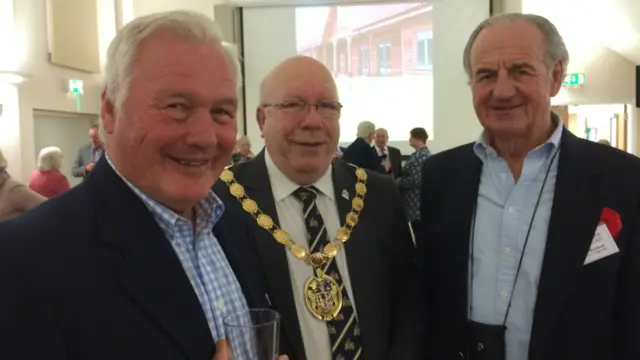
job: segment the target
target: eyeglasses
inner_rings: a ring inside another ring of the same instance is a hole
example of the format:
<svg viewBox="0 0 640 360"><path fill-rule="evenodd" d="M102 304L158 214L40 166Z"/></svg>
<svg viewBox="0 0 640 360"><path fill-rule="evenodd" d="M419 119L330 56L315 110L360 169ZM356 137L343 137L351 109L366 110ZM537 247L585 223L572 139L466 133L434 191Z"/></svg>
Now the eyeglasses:
<svg viewBox="0 0 640 360"><path fill-rule="evenodd" d="M271 104L263 104L262 107L271 107L280 110L285 114L290 115L300 115L308 112L310 107L315 107L317 112L324 118L333 119L339 117L343 106L339 102L331 101L321 101L316 104L312 104L302 101L288 101L286 102Z"/></svg>

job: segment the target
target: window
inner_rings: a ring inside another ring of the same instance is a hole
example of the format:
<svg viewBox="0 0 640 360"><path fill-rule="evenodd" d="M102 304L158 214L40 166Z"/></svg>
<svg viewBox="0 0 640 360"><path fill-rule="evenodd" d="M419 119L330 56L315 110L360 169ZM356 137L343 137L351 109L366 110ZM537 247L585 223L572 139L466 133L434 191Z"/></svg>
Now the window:
<svg viewBox="0 0 640 360"><path fill-rule="evenodd" d="M391 45L388 43L378 44L378 76L384 76L389 75L391 66Z"/></svg>
<svg viewBox="0 0 640 360"><path fill-rule="evenodd" d="M368 47L360 47L358 55L358 75L363 76L368 76L370 73L370 51Z"/></svg>
<svg viewBox="0 0 640 360"><path fill-rule="evenodd" d="M415 38L415 61L414 63L416 68L421 69L428 70L432 70L433 62L433 53L432 55L433 48L432 44L433 38L433 32L430 30L426 31L417 32Z"/></svg>

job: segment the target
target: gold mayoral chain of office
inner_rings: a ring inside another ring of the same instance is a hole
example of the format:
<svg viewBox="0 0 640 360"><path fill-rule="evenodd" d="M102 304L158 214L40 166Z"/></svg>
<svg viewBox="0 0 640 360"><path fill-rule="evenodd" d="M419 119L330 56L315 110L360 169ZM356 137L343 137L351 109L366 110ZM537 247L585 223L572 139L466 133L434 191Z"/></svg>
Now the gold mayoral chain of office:
<svg viewBox="0 0 640 360"><path fill-rule="evenodd" d="M338 229L335 239L324 246L321 251L311 253L303 246L293 241L289 233L279 227L270 216L261 211L256 202L248 197L243 186L235 180L233 172L228 169L223 171L220 177L227 185L231 194L240 201L244 210L253 216L259 226L268 231L278 243L282 244L297 258L304 261L313 267L315 273L306 281L303 294L307 308L316 319L327 321L333 320L339 313L343 304L341 288L334 278L325 274L325 267L339 252L342 245L350 239L352 231L358 222L360 213L364 207L364 197L367 191L366 181L368 176L363 168L357 168L355 172L358 180L355 186L355 195L351 202L351 210L346 216L344 225Z"/></svg>

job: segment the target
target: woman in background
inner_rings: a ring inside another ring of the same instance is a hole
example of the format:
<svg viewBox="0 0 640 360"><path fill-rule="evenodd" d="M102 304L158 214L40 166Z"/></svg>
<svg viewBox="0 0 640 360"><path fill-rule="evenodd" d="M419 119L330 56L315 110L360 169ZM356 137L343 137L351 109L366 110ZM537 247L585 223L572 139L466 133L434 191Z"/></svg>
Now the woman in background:
<svg viewBox="0 0 640 360"><path fill-rule="evenodd" d="M420 238L419 232L421 227L419 222L420 218L420 207L421 197L420 190L422 183L422 169L424 161L432 154L426 144L428 137L427 131L423 127L418 127L411 130L409 142L411 147L415 149L414 153L410 155L403 169L403 176L397 179L397 183L405 206L406 211L416 239Z"/></svg>
<svg viewBox="0 0 640 360"><path fill-rule="evenodd" d="M38 159L37 169L30 174L29 183L29 188L34 191L43 196L49 198L59 195L69 189L69 183L67 178L60 171L63 156L60 149L56 147L48 147L41 150Z"/></svg>
<svg viewBox="0 0 640 360"><path fill-rule="evenodd" d="M0 221L4 221L18 216L37 206L47 199L32 191L25 185L11 178L7 171L7 161L0 149Z"/></svg>

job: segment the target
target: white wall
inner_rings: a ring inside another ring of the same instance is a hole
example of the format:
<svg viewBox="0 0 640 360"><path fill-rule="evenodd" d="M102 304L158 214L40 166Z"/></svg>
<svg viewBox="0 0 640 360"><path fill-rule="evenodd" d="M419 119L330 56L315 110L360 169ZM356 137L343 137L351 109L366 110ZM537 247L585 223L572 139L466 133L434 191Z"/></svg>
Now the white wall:
<svg viewBox="0 0 640 360"><path fill-rule="evenodd" d="M20 173L21 167L21 155L20 151L21 147L20 130L20 118L18 102L18 90L15 85L0 82L0 104L2 108L2 112L0 115L0 149L7 160L8 166L8 170L11 174Z"/></svg>
<svg viewBox="0 0 640 360"><path fill-rule="evenodd" d="M205 0L133 0L133 10L136 17L152 13L180 9L190 10L203 13L213 18L213 11L214 4L221 3L225 1Z"/></svg>
<svg viewBox="0 0 640 360"><path fill-rule="evenodd" d="M571 59L568 71L572 73L585 73L585 85L579 88L563 88L553 101L554 105L587 104L599 104L620 103L629 104L635 102L635 64L613 51L596 43L578 43L572 42L568 44Z"/></svg>
<svg viewBox="0 0 640 360"><path fill-rule="evenodd" d="M436 152L444 150L476 140L479 136L482 129L476 117L472 102L470 89L467 83L468 79L463 67L463 56L464 48L469 37L477 25L489 16L488 6L483 9L478 0L446 0L436 3L434 9L434 82L434 130L437 139L429 142L429 147Z"/></svg>

